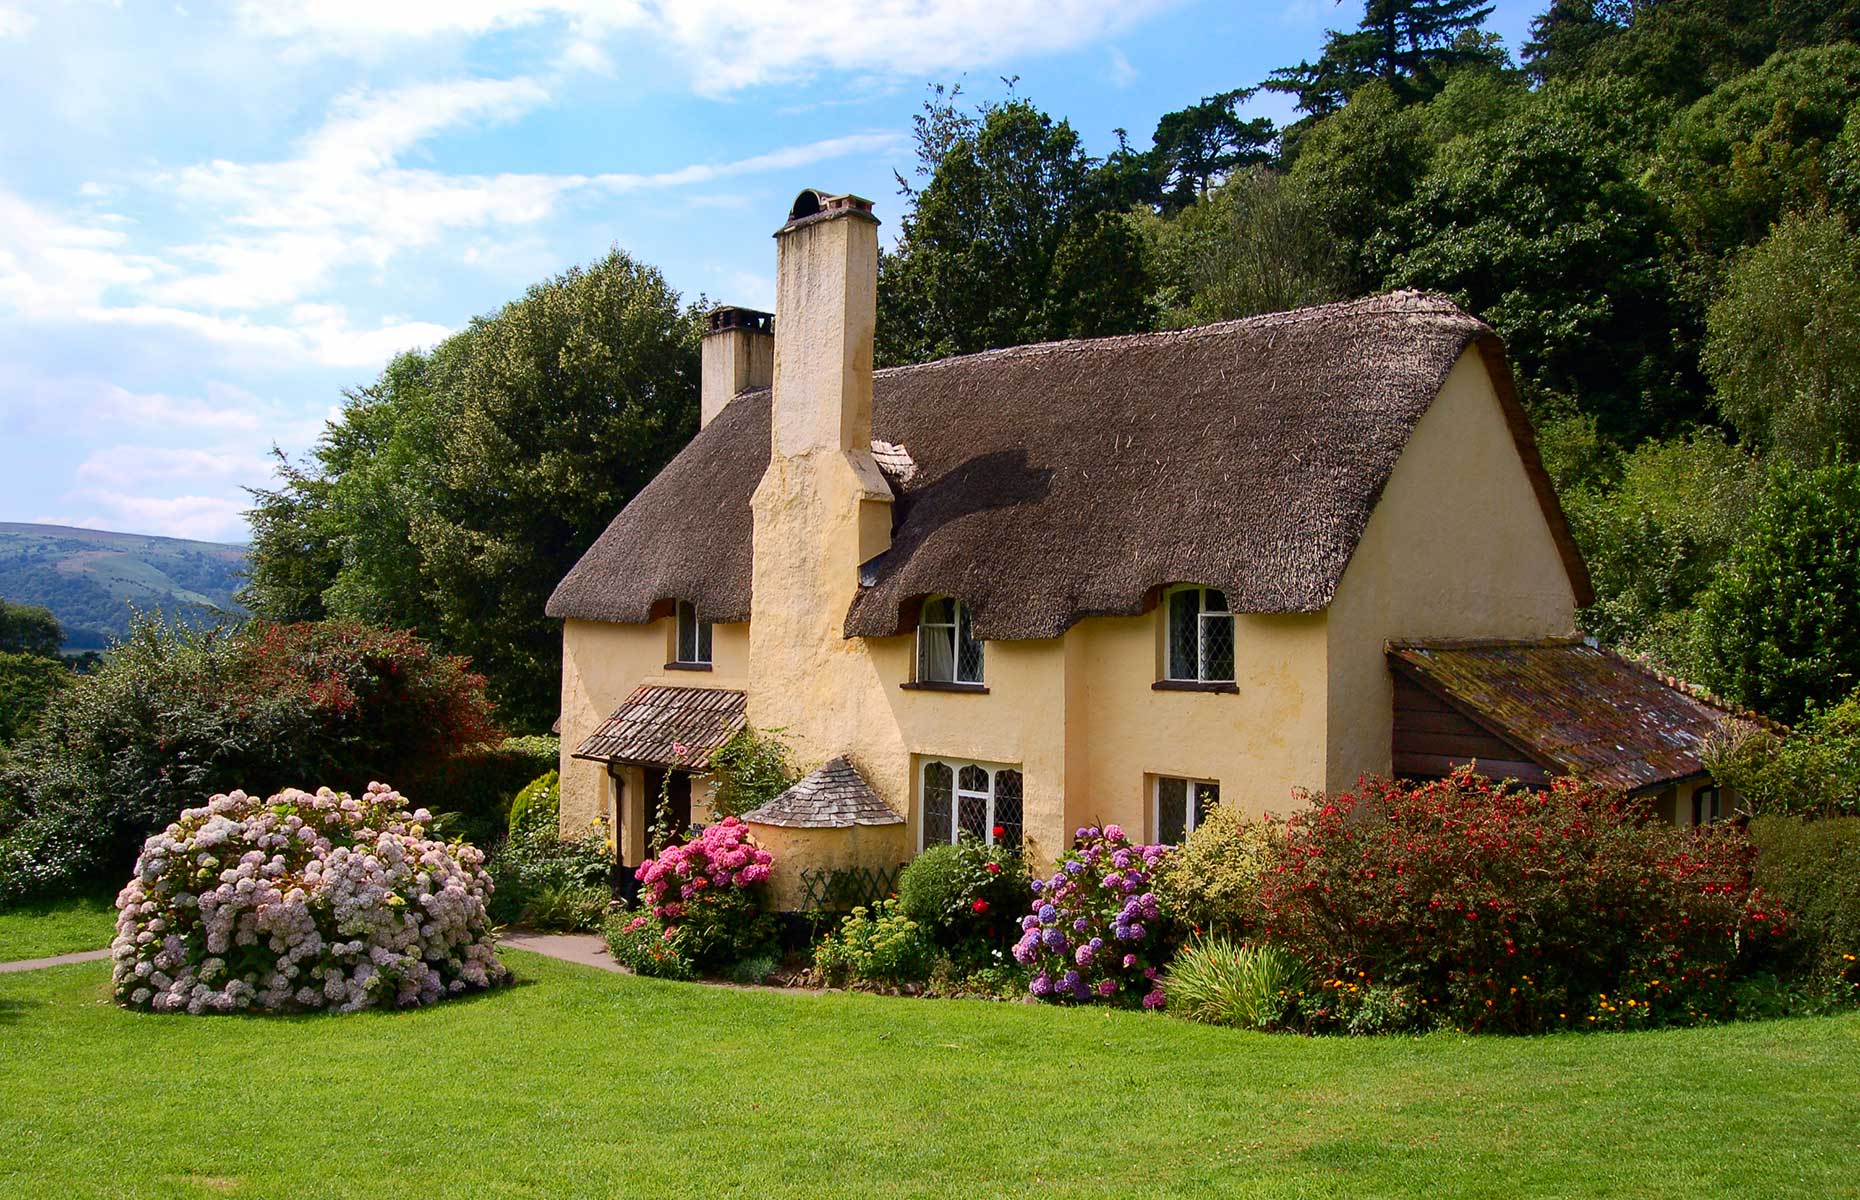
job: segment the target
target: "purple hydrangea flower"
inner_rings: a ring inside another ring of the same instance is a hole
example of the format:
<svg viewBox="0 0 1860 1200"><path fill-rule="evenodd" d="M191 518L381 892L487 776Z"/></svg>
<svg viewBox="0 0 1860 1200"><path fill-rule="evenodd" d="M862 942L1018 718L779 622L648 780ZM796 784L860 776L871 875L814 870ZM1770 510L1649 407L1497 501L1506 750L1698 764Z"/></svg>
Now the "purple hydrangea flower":
<svg viewBox="0 0 1860 1200"><path fill-rule="evenodd" d="M1084 868L1084 864L1077 860L1069 860L1064 865L1063 869L1069 875L1078 875Z"/></svg>
<svg viewBox="0 0 1860 1200"><path fill-rule="evenodd" d="M1055 928L1048 928L1043 935L1043 943L1047 948L1056 952L1064 952L1067 946L1067 942L1063 932Z"/></svg>
<svg viewBox="0 0 1860 1200"><path fill-rule="evenodd" d="M1136 955L1127 953L1122 960L1122 964L1125 969L1133 968L1136 964L1137 960Z"/></svg>
<svg viewBox="0 0 1860 1200"><path fill-rule="evenodd" d="M1062 990L1075 991L1081 981L1080 973L1075 970L1068 970L1057 983Z"/></svg>
<svg viewBox="0 0 1860 1200"><path fill-rule="evenodd" d="M1089 944L1078 947L1074 955L1074 960L1079 967L1089 966L1093 960L1094 950Z"/></svg>
<svg viewBox="0 0 1860 1200"><path fill-rule="evenodd" d="M1162 989L1158 988L1146 994L1142 1000L1142 1007L1147 1010L1156 1010L1164 1007L1165 999Z"/></svg>
<svg viewBox="0 0 1860 1200"><path fill-rule="evenodd" d="M1046 885L1044 880L1036 879L1031 880L1030 885L1031 890L1037 895L1042 892Z"/></svg>
<svg viewBox="0 0 1860 1200"><path fill-rule="evenodd" d="M1037 915L1040 924L1051 924L1057 918L1057 909L1050 903L1041 905Z"/></svg>
<svg viewBox="0 0 1860 1200"><path fill-rule="evenodd" d="M1089 923L1085 917L1079 917L1074 920L1073 925L1074 931L1082 934L1088 931L1089 927Z"/></svg>
<svg viewBox="0 0 1860 1200"><path fill-rule="evenodd" d="M1030 982L1030 992L1036 996L1047 996L1053 991L1053 982L1050 976L1045 972L1035 973Z"/></svg>
<svg viewBox="0 0 1860 1200"><path fill-rule="evenodd" d="M1104 827L1103 832L1105 838L1112 841L1121 841L1125 840L1125 833L1121 826L1114 824L1110 824Z"/></svg>
<svg viewBox="0 0 1860 1200"><path fill-rule="evenodd" d="M1028 914L1021 919L1021 928L1024 930L1031 930L1037 928L1040 923L1037 914Z"/></svg>
<svg viewBox="0 0 1860 1200"><path fill-rule="evenodd" d="M1097 992L1101 997L1108 998L1115 994L1117 987L1116 980L1107 978L1100 981L1097 987Z"/></svg>

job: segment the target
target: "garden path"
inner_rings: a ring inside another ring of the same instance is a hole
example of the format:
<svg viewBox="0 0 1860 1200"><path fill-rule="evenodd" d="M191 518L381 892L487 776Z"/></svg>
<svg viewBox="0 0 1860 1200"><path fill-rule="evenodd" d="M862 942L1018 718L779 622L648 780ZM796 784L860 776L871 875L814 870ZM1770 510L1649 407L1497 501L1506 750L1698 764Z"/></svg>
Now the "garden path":
<svg viewBox="0 0 1860 1200"><path fill-rule="evenodd" d="M628 973L610 956L603 938L588 934L509 933L499 937L500 945L533 952L564 961L619 973Z"/></svg>
<svg viewBox="0 0 1860 1200"><path fill-rule="evenodd" d="M102 960L110 957L110 950L105 948L96 950L71 953L41 958L0 963L0 973L8 973Z"/></svg>

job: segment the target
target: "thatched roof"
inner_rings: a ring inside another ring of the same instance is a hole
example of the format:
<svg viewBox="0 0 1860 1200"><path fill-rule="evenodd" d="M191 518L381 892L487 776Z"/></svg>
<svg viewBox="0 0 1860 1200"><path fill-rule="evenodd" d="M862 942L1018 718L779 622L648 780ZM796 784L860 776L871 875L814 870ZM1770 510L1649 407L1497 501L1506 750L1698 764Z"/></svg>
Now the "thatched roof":
<svg viewBox="0 0 1860 1200"><path fill-rule="evenodd" d="M1645 667L1607 649L1574 640L1492 641L1393 642L1389 650L1390 665L1553 774L1570 774L1626 790L1640 790L1705 774L1704 752L1709 741L1731 721L1761 721L1670 683Z"/></svg>
<svg viewBox="0 0 1860 1200"><path fill-rule="evenodd" d="M977 635L991 639L1055 637L1081 616L1142 613L1163 584L1194 581L1222 588L1237 612L1316 611L1328 606L1392 468L1461 352L1477 345L1492 376L1581 603L1589 598L1587 577L1541 465L1495 334L1446 300L1409 292L1182 331L1012 348L876 373L873 436L902 449L915 470L900 480L892 548L866 566L844 629L850 637L898 633L915 602L928 593L952 593L970 604ZM649 619L656 601L687 598L711 621L746 620L750 606L750 498L770 454L767 391L739 396L619 516L558 587L547 609L552 616L635 622Z"/></svg>
<svg viewBox="0 0 1860 1200"><path fill-rule="evenodd" d="M749 823L792 828L849 828L856 825L887 825L903 823L903 818L881 798L845 756L839 756L824 764L763 805L743 815L743 820Z"/></svg>
<svg viewBox="0 0 1860 1200"><path fill-rule="evenodd" d="M737 690L646 685L636 689L614 713L579 745L571 757L683 769L700 773L709 769L711 756L746 726L746 693Z"/></svg>

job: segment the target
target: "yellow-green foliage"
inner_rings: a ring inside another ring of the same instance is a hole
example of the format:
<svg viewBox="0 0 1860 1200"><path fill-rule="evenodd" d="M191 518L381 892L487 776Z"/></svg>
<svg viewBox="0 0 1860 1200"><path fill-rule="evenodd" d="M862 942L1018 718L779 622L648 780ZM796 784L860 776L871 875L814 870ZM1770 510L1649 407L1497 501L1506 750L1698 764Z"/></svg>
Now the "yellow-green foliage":
<svg viewBox="0 0 1860 1200"><path fill-rule="evenodd" d="M559 809L559 771L551 770L529 782L512 800L508 821L509 832L516 835L528 822L533 810L538 821L546 817L552 827L555 823Z"/></svg>
<svg viewBox="0 0 1860 1200"><path fill-rule="evenodd" d="M1294 1013L1311 981L1309 967L1294 955L1274 945L1243 946L1220 936L1191 942L1178 956L1164 979L1168 1010L1174 1015L1206 1023L1262 1030L1278 1028Z"/></svg>
<svg viewBox="0 0 1860 1200"><path fill-rule="evenodd" d="M899 985L927 978L935 957L934 947L918 923L899 913L896 901L886 900L870 908L855 907L838 930L828 934L815 948L815 968L827 982L836 984L844 982Z"/></svg>
<svg viewBox="0 0 1860 1200"><path fill-rule="evenodd" d="M1202 933L1242 936L1256 924L1259 880L1271 863L1277 838L1269 824L1248 820L1231 809L1216 806L1176 851L1165 858L1158 869L1153 887L1163 910Z"/></svg>

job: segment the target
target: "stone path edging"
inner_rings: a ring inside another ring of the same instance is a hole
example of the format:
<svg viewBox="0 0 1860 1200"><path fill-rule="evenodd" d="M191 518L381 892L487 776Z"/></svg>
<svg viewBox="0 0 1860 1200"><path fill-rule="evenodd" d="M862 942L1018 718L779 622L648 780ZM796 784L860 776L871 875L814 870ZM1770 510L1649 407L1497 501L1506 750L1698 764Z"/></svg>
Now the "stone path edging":
<svg viewBox="0 0 1860 1200"><path fill-rule="evenodd" d="M108 948L34 959L20 960L0 963L0 973L12 973L78 963L82 963L108 959L111 953Z"/></svg>

